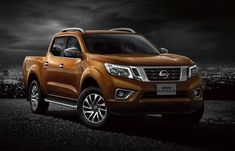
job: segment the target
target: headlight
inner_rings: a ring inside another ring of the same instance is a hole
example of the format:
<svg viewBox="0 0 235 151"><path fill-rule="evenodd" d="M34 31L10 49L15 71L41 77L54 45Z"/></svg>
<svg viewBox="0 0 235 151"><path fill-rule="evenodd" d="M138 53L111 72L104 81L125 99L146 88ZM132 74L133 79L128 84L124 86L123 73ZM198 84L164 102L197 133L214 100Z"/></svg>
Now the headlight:
<svg viewBox="0 0 235 151"><path fill-rule="evenodd" d="M129 67L128 66L118 65L106 63L104 64L107 71L112 75L117 76L124 77L128 78L133 79L133 76L131 71Z"/></svg>
<svg viewBox="0 0 235 151"><path fill-rule="evenodd" d="M198 74L199 70L198 72L198 67L195 65L193 65L189 67L189 78L190 78Z"/></svg>

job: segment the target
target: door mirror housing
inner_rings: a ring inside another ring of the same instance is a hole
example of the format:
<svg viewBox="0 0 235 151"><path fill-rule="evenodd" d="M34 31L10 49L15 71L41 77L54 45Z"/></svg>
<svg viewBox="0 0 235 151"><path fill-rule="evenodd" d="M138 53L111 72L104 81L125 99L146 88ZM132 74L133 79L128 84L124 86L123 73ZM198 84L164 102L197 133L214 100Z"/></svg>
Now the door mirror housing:
<svg viewBox="0 0 235 151"><path fill-rule="evenodd" d="M161 53L168 53L168 49L164 48L161 48Z"/></svg>
<svg viewBox="0 0 235 151"><path fill-rule="evenodd" d="M55 56L60 56L62 50L61 46L57 45L53 45L52 50L51 48L51 53Z"/></svg>
<svg viewBox="0 0 235 151"><path fill-rule="evenodd" d="M68 48L64 50L64 55L65 57L76 58L81 58L82 57L82 53L80 49L79 51L76 47L70 47L72 48Z"/></svg>

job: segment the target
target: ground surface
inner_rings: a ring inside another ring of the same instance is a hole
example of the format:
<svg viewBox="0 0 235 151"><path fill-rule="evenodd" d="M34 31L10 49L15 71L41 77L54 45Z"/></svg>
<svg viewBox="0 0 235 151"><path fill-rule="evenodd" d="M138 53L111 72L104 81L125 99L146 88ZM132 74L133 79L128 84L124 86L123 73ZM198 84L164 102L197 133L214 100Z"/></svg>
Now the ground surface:
<svg viewBox="0 0 235 151"><path fill-rule="evenodd" d="M0 151L11 150L36 150L40 151L45 150L95 150L149 150L165 150L181 151L188 150L233 150L235 141L235 101L205 101L205 113L199 125L195 126L191 129L174 129L167 127L162 117L134 117L130 118L114 119L107 129L99 130L95 130L87 128L81 124L77 117L76 111L71 109L55 105L50 105L49 110L47 115L37 115L31 113L28 103L23 99L0 99Z"/></svg>

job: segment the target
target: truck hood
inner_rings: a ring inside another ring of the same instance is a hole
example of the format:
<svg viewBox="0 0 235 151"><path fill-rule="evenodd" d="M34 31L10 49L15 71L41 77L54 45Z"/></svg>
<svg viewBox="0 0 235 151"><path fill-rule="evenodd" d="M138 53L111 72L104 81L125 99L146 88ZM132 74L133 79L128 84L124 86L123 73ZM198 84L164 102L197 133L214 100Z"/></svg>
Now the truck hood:
<svg viewBox="0 0 235 151"><path fill-rule="evenodd" d="M190 59L184 56L174 54L166 53L164 54L155 55L151 54L112 54L108 55L92 54L88 54L88 58L91 60L107 63L117 64L122 65L144 66L185 66L193 64L193 61Z"/></svg>

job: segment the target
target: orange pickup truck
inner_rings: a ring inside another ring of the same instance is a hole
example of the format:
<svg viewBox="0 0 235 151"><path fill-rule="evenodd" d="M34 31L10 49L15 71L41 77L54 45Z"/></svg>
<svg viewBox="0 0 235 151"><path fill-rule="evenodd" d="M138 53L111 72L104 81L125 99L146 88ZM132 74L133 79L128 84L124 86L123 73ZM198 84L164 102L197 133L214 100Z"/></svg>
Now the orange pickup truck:
<svg viewBox="0 0 235 151"><path fill-rule="evenodd" d="M45 57L33 56L27 56L24 61L23 68L23 74L24 84L27 91L29 104L32 112L42 114L47 112L49 103L57 104L77 109L79 117L86 126L93 128L98 128L104 126L113 115L161 114L166 121L173 124L193 125L199 122L204 112L204 105L201 84L201 78L198 72L198 68L193 61L184 56L168 53L168 49L160 48L132 29L128 28L118 28L107 30L86 30L74 27L72 28L67 28L55 34L49 46L48 51Z"/></svg>

